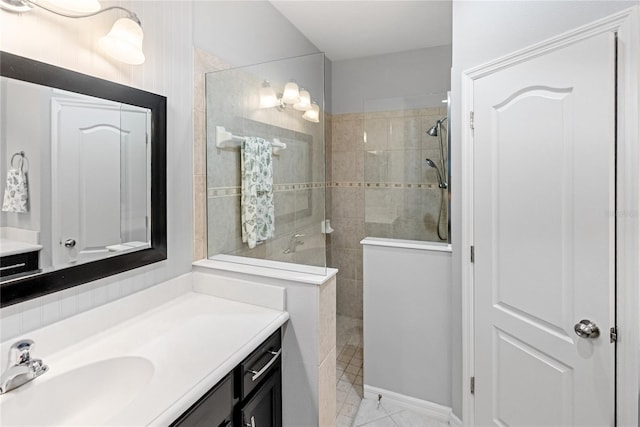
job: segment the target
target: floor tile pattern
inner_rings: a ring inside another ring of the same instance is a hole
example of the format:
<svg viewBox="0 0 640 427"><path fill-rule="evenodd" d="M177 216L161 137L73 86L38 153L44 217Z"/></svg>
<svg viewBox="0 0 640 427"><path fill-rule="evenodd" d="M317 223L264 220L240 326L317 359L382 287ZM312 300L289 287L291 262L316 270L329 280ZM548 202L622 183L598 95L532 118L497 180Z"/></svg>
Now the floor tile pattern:
<svg viewBox="0 0 640 427"><path fill-rule="evenodd" d="M336 342L337 346L336 378L337 382L336 405L336 427L348 427L352 426L363 396L363 352L362 329L362 320L346 316L338 315L337 320Z"/></svg>

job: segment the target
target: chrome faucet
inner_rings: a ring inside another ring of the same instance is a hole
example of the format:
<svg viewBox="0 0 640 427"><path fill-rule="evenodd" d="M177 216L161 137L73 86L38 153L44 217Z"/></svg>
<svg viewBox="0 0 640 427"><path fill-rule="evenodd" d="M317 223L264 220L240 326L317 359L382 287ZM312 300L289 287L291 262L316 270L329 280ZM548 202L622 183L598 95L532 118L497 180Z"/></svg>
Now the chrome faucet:
<svg viewBox="0 0 640 427"><path fill-rule="evenodd" d="M288 254L297 252L296 251L296 247L299 245L304 245L304 241L303 241L299 238L301 238L305 236L304 234L294 234L291 238L288 246L283 253Z"/></svg>
<svg viewBox="0 0 640 427"><path fill-rule="evenodd" d="M5 372L0 377L0 394L3 394L11 390L19 387L48 371L48 366L44 364L41 359L37 359L30 357L34 347L34 341L26 339L16 342L10 347L9 354L9 365Z"/></svg>

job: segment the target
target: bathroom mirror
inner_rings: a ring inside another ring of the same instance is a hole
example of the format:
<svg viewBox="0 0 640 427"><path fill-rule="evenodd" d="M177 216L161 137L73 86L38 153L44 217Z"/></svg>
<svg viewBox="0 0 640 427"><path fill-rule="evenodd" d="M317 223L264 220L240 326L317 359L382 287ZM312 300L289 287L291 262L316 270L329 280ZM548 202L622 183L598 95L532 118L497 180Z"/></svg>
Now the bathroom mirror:
<svg viewBox="0 0 640 427"><path fill-rule="evenodd" d="M0 305L6 306L166 259L166 98L162 96L0 51L0 173L3 208L0 217ZM15 207L21 193L26 201L26 208ZM22 187L9 185L17 180L27 181Z"/></svg>

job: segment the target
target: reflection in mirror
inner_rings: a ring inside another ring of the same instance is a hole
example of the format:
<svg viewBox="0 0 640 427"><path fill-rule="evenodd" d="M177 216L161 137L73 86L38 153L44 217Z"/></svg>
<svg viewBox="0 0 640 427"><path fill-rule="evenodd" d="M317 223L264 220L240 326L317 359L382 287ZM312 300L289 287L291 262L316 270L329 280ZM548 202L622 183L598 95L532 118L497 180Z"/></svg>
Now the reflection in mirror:
<svg viewBox="0 0 640 427"><path fill-rule="evenodd" d="M0 159L1 194L3 205L0 214L0 273L2 306L120 272L166 258L165 141L166 101L164 97L26 59L2 52L0 87Z"/></svg>

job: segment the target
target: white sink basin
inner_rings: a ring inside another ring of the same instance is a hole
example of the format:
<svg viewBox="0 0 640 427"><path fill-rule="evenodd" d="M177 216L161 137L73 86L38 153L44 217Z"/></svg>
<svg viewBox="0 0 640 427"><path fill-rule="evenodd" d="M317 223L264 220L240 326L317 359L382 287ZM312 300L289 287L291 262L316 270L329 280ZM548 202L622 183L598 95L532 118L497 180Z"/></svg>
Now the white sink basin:
<svg viewBox="0 0 640 427"><path fill-rule="evenodd" d="M55 366L51 366L48 372L19 388L15 389L0 397L0 424L5 426L36 425L90 425L103 424L115 416L139 395L150 381L154 373L154 366L148 359L134 356L125 356L108 359L87 365L56 375Z"/></svg>

